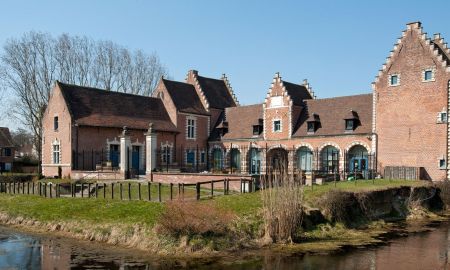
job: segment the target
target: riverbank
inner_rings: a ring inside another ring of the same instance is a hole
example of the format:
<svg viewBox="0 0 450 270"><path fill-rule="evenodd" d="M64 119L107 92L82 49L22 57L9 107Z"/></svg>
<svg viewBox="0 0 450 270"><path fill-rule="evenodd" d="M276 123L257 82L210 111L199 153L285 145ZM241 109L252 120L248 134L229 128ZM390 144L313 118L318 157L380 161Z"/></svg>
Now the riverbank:
<svg viewBox="0 0 450 270"><path fill-rule="evenodd" d="M264 245L260 240L262 236L261 198L259 192L239 195L222 196L209 200L190 203L194 211L201 207L208 212L213 207L218 214L226 213L230 218L229 223L221 234L183 235L172 236L162 234L158 227L161 217L167 210L167 204L139 201L116 201L104 199L58 198L50 199L27 195L0 195L0 223L24 230L63 236L84 240L101 242L123 247L138 249L160 255L199 257L207 255L220 256L241 253L252 253L259 250L271 250L283 252L330 252L349 246L373 245L383 242L383 236L395 230L395 224L388 221L408 220L400 216L375 220L368 220L357 226L349 226L343 223L326 220L299 230L299 243L288 245ZM403 191L400 187L411 188L419 188L429 185L423 182L377 180L374 185L371 181L347 182L333 183L322 186L306 187L304 193L306 204L313 205L328 192L336 190L363 194L391 190L382 196L384 201L388 193ZM423 224L447 218L417 206L416 212L410 210L408 216L413 217L415 221L420 220Z"/></svg>

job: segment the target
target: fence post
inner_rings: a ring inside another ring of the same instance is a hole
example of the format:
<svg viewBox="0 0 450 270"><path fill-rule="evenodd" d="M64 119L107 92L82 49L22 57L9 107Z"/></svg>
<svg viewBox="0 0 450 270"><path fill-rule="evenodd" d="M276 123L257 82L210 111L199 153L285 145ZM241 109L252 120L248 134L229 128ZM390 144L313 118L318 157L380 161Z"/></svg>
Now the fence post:
<svg viewBox="0 0 450 270"><path fill-rule="evenodd" d="M30 182L27 182L27 194L30 194Z"/></svg>
<svg viewBox="0 0 450 270"><path fill-rule="evenodd" d="M123 191L122 184L120 181L119 185L120 193L120 200L123 200Z"/></svg>
<svg viewBox="0 0 450 270"><path fill-rule="evenodd" d="M91 183L88 183L88 198L92 197L91 196Z"/></svg>
<svg viewBox="0 0 450 270"><path fill-rule="evenodd" d="M181 196L181 183L178 183L178 198L182 197Z"/></svg>
<svg viewBox="0 0 450 270"><path fill-rule="evenodd" d="M52 185L53 187L52 183L49 183L49 197L52 198Z"/></svg>
<svg viewBox="0 0 450 270"><path fill-rule="evenodd" d="M173 198L173 183L170 183L170 199L172 202Z"/></svg>
<svg viewBox="0 0 450 270"><path fill-rule="evenodd" d="M46 198L47 196L47 184L45 181L44 186L44 194Z"/></svg>
<svg viewBox="0 0 450 270"><path fill-rule="evenodd" d="M181 184L182 188L182 192L181 190L182 195L181 195L183 202L184 200L184 189L185 191L184 183Z"/></svg>
<svg viewBox="0 0 450 270"><path fill-rule="evenodd" d="M111 183L111 199L114 199L114 183Z"/></svg>
<svg viewBox="0 0 450 270"><path fill-rule="evenodd" d="M56 186L55 193L55 197L58 198L59 196L59 183L57 183Z"/></svg>
<svg viewBox="0 0 450 270"><path fill-rule="evenodd" d="M161 194L161 183L158 183L158 201L161 202L162 201Z"/></svg>
<svg viewBox="0 0 450 270"><path fill-rule="evenodd" d="M84 195L84 183L81 183L81 196L83 199Z"/></svg>
<svg viewBox="0 0 450 270"><path fill-rule="evenodd" d="M22 194L25 194L25 182L22 182Z"/></svg>
<svg viewBox="0 0 450 270"><path fill-rule="evenodd" d="M240 180L240 193L243 193L243 188L242 187L243 181L241 177Z"/></svg>
<svg viewBox="0 0 450 270"><path fill-rule="evenodd" d="M106 183L103 183L103 198L106 199Z"/></svg>
<svg viewBox="0 0 450 270"><path fill-rule="evenodd" d="M138 199L141 200L141 183L138 183Z"/></svg>
<svg viewBox="0 0 450 270"><path fill-rule="evenodd" d="M196 184L196 199L199 200L200 200L200 184L198 181Z"/></svg>
<svg viewBox="0 0 450 270"><path fill-rule="evenodd" d="M223 191L224 195L227 195L226 190L226 178L224 178L223 183Z"/></svg>
<svg viewBox="0 0 450 270"><path fill-rule="evenodd" d="M129 182L128 185L128 199L131 200L131 182Z"/></svg>
<svg viewBox="0 0 450 270"><path fill-rule="evenodd" d="M98 183L96 183L95 186L95 198L98 198Z"/></svg>
<svg viewBox="0 0 450 270"><path fill-rule="evenodd" d="M17 193L16 192L16 182L13 182L13 194Z"/></svg>
<svg viewBox="0 0 450 270"><path fill-rule="evenodd" d="M210 184L211 186L211 193L210 191L211 194L212 199L214 195L214 182L212 179Z"/></svg>
<svg viewBox="0 0 450 270"><path fill-rule="evenodd" d="M148 190L148 201L151 201L151 182L148 182L147 188Z"/></svg>

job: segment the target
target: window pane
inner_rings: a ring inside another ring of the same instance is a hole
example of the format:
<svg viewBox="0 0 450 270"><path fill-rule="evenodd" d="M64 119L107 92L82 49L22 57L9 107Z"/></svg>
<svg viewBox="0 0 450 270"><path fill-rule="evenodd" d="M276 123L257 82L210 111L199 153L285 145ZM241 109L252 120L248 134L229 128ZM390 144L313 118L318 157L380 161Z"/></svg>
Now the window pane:
<svg viewBox="0 0 450 270"><path fill-rule="evenodd" d="M396 75L392 75L391 78L391 85L397 85L398 83L398 76Z"/></svg>
<svg viewBox="0 0 450 270"><path fill-rule="evenodd" d="M424 74L425 78L423 78L427 81L432 79L432 72L431 70L427 70L427 72L426 70Z"/></svg>

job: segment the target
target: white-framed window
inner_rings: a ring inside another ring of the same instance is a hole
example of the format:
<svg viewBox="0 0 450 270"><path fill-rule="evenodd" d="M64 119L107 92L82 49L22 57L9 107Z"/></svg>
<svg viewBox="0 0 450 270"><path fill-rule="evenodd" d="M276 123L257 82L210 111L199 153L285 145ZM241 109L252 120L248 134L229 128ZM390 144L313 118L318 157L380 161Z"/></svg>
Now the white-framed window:
<svg viewBox="0 0 450 270"><path fill-rule="evenodd" d="M282 130L282 126L281 119L277 119L273 121L273 132L281 132Z"/></svg>
<svg viewBox="0 0 450 270"><path fill-rule="evenodd" d="M60 145L59 141L56 140L52 145L52 163L55 164L60 164L61 162L61 152Z"/></svg>
<svg viewBox="0 0 450 270"><path fill-rule="evenodd" d="M400 85L400 74L390 74L388 77L388 82L389 86L396 86Z"/></svg>
<svg viewBox="0 0 450 270"><path fill-rule="evenodd" d="M440 160L439 158L439 169L446 169L446 162L445 158L441 158Z"/></svg>
<svg viewBox="0 0 450 270"><path fill-rule="evenodd" d="M196 137L196 119L193 117L188 117L186 121L186 138L189 139L195 139Z"/></svg>
<svg viewBox="0 0 450 270"><path fill-rule="evenodd" d="M427 68L422 70L422 82L431 82L435 81L435 68Z"/></svg>
<svg viewBox="0 0 450 270"><path fill-rule="evenodd" d="M446 111L444 110L440 112L439 111L437 118L437 123L447 123L448 121L448 115Z"/></svg>
<svg viewBox="0 0 450 270"><path fill-rule="evenodd" d="M54 116L54 131L58 131L59 127L59 118L58 116Z"/></svg>

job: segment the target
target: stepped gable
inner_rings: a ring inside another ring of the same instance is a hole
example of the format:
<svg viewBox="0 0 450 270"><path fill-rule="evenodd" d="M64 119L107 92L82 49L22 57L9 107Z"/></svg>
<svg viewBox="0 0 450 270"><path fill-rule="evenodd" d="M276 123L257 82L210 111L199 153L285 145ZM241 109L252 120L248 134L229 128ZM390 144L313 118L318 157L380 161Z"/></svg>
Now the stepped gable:
<svg viewBox="0 0 450 270"><path fill-rule="evenodd" d="M209 115L205 108L201 102L199 97L196 91L194 86L190 84L182 82L173 81L162 78L162 82L166 88L174 103L178 111L188 113L205 115Z"/></svg>
<svg viewBox="0 0 450 270"><path fill-rule="evenodd" d="M449 58L450 52L447 47L442 37L438 34L434 36L434 40L431 40L423 30L421 22L413 22L407 24L407 29L402 32L402 36L398 39L386 60L382 67L375 78L375 80L372 84L372 89L379 80L379 79L390 67L394 61L396 56L399 52L403 46L404 40L408 32L415 31L419 34L420 40L424 43L425 47L428 47L438 64L442 66L448 72L450 72L449 64L450 64Z"/></svg>
<svg viewBox="0 0 450 270"><path fill-rule="evenodd" d="M367 134L371 133L372 127L372 94L363 94L361 95L348 96L320 99L313 99L305 100L305 107L300 116L297 122L296 128L293 136L307 136L336 135L349 134L345 129L345 120L350 115L356 115L359 123L351 133L352 134ZM307 133L307 122L312 120L318 120L320 124L318 129L312 134Z"/></svg>
<svg viewBox="0 0 450 270"><path fill-rule="evenodd" d="M73 121L78 124L88 126L111 127L121 128L125 126L132 129L139 129L146 130L150 122L153 123L155 130L173 132L177 131L176 127L172 123L162 101L158 98L128 94L100 89L75 85L65 84L57 81L56 83L61 91Z"/></svg>

